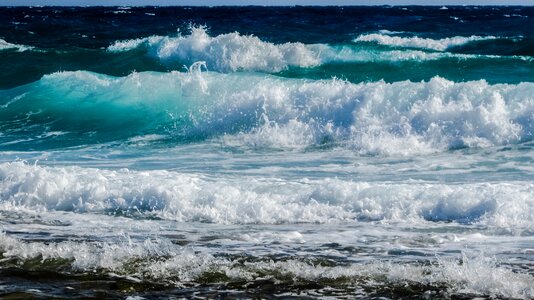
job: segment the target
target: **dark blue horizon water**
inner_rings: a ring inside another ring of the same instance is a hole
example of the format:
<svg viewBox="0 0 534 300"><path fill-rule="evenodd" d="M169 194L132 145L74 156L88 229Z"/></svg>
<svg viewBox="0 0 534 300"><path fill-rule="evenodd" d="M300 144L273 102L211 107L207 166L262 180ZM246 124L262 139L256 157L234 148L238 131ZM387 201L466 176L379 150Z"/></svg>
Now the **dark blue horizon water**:
<svg viewBox="0 0 534 300"><path fill-rule="evenodd" d="M457 36L496 36L502 39L465 44L449 50L453 53L512 56L532 56L534 37L534 7L504 7L450 6L446 11L438 7L405 6L391 7L296 7L131 7L126 10L112 7L6 7L0 8L0 38L12 44L27 45L43 51L27 51L14 53L3 51L0 63L0 87L7 88L37 80L43 75L59 71L86 70L116 76L124 76L134 71L166 71L174 69L181 70L182 65L167 66L147 58L141 53L112 54L104 50L116 41L140 38L156 35L163 36L177 36L178 32L187 35L191 26L206 26L212 37L236 31L244 36L253 35L266 42L277 44L289 42L300 42L305 44L354 45L353 40L362 34L374 33L383 30L403 32L407 36L414 35L424 38L439 39ZM379 74L372 74L368 77L355 76L346 70L337 73L329 70L318 71L315 77L347 76L350 81L373 80L427 79L442 72L424 70L420 76L413 70L419 67L408 65L412 70L404 73L392 66L395 77L388 79L390 71ZM441 66L432 65L427 68L439 68L447 76L454 80L463 78L456 73L464 72L464 80L481 79L487 70L473 70L468 61L464 70L453 61ZM494 61L501 73L507 72L511 78L501 75L497 81L516 82L532 80L530 68L519 77L507 69L516 67L513 62L503 62L498 59ZM371 68L364 65L364 71L369 72Z"/></svg>

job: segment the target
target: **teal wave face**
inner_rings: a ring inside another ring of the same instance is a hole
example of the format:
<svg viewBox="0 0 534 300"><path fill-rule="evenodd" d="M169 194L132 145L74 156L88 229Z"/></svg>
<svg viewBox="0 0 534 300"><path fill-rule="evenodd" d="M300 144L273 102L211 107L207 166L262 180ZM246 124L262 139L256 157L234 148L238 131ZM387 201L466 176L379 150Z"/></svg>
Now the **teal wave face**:
<svg viewBox="0 0 534 300"><path fill-rule="evenodd" d="M1 147L5 149L29 150L76 146L118 141L140 135L159 134L178 143L193 141L225 133L233 133L253 127L260 119L260 104L254 102L247 104L240 103L237 93L255 79L250 77L201 74L198 63L189 73L172 72L168 73L134 73L126 77L118 78L84 71L55 73L45 76L40 80L31 84L0 92L1 103L0 112ZM236 102L217 105L228 92Z"/></svg>
<svg viewBox="0 0 534 300"><path fill-rule="evenodd" d="M398 82L390 84L383 81L357 84L335 79L318 81L287 79L259 73L243 73L224 74L201 71L202 63L192 65L188 73L136 73L119 78L82 71L51 74L32 84L1 92L0 127L2 134L0 140L2 149L31 150L84 145L118 141L145 135L157 135L171 143L193 142L212 138L229 145L241 147L286 149L313 147L327 144L350 148L366 154L421 153L466 147L483 147L528 141L532 138L534 84L526 83L515 85L491 85L484 81L457 83L438 77L426 82Z"/></svg>
<svg viewBox="0 0 534 300"><path fill-rule="evenodd" d="M89 72L65 72L45 76L41 80L31 84L3 92L2 97L4 101L0 114L4 146L12 144L15 149L25 149L72 146L117 140L141 133L162 130L171 125L173 118L168 108L170 101L176 99L171 108L177 112L181 105L186 106L185 102L181 101L179 93L175 94L172 88L161 89L161 87L175 82L167 83L164 77L154 80L157 86L149 85L153 77L159 77L154 74L143 74L143 85L138 80L138 75L132 75L122 80Z"/></svg>

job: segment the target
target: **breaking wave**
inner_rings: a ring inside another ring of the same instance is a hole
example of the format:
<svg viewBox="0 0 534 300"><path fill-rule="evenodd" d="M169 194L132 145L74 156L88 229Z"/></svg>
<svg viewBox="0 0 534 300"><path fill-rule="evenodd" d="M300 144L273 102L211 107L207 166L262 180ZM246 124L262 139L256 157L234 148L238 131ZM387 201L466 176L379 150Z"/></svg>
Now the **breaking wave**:
<svg viewBox="0 0 534 300"><path fill-rule="evenodd" d="M304 260L294 259L276 260L268 259L247 261L242 258L220 257L186 248L176 245L165 239L138 241L129 241L122 243L82 243L69 241L61 242L25 242L0 233L0 253L3 258L1 264L16 264L23 267L32 265L32 261L38 260L42 264L37 270L55 273L77 273L86 276L106 274L116 281L122 279L132 283L146 282L152 284L173 285L179 287L194 286L200 284L229 284L235 288L240 288L242 283L246 287L256 283L275 281L278 286L313 283L317 287L320 283L326 287L341 289L350 289L354 295L354 284L363 287L370 293L396 288L402 291L417 293L417 289L441 290L444 295L481 295L520 299L528 299L534 296L533 282L534 278L528 274L516 273L479 254L471 255L465 253L459 258L440 258L428 265L381 262L354 263L339 265L324 265L311 259Z"/></svg>
<svg viewBox="0 0 534 300"><path fill-rule="evenodd" d="M8 42L2 39L0 39L0 51L5 50L15 50L19 52L22 52L34 49L34 47L30 46L14 44Z"/></svg>
<svg viewBox="0 0 534 300"><path fill-rule="evenodd" d="M38 211L42 210L105 213L134 216L154 217L185 222L203 222L225 224L331 223L379 221L385 223L425 224L429 222L456 222L462 224L480 224L514 232L534 233L534 186L530 183L479 183L449 184L420 182L394 183L355 182L336 179L288 181L274 179L242 178L218 178L215 182L206 176L164 171L109 170L74 167L44 167L15 162L0 164L0 209L9 211L24 207Z"/></svg>
<svg viewBox="0 0 534 300"><path fill-rule="evenodd" d="M176 69L180 69L185 65L190 65L198 61L205 61L208 69L219 72L252 71L274 73L282 71L292 67L305 68L317 67L325 64L373 62L432 61L450 58L454 58L462 60L484 58L497 59L501 56L443 53L434 53L413 49L396 50L388 49L376 49L372 47L363 47L352 44L337 45L292 43L276 44L263 41L255 36L242 35L237 32L222 34L214 37L210 36L205 27L192 27L190 35L180 35L176 37L162 36L154 36L136 39L117 41L106 49L110 52L121 52L139 49L146 52L149 56L163 63ZM393 43L397 45L415 48L444 50L449 47L472 41L486 40L494 37L472 37L468 38L458 37L439 40L393 37L386 34L372 34L359 37L356 41L377 41L383 44ZM531 61L529 57L516 56L507 58L512 60Z"/></svg>
<svg viewBox="0 0 534 300"><path fill-rule="evenodd" d="M386 34L380 34L374 33L361 35L355 39L355 42L374 42L382 45L404 47L426 49L441 51L444 51L450 48L464 45L473 42L492 40L498 39L498 37L492 36L474 36L466 37L458 36L439 39L423 38L415 36L413 37L408 37L394 36L388 33Z"/></svg>
<svg viewBox="0 0 534 300"><path fill-rule="evenodd" d="M278 45L262 41L258 37L242 35L236 32L221 35L214 37L209 36L204 27L192 27L190 35L174 37L159 36L123 41L119 41L108 47L108 51L117 52L131 50L143 45L147 48L150 55L159 59L166 63L180 63L189 65L197 61L206 61L209 68L214 70L223 71L249 70L273 72L278 72L290 66L308 67L320 65L321 61L321 52L329 50L327 46L319 44L313 45L307 45L300 43L287 43Z"/></svg>
<svg viewBox="0 0 534 300"><path fill-rule="evenodd" d="M204 140L213 138L231 146L261 148L295 149L328 144L352 149L362 154L378 155L429 153L468 147L488 147L530 141L533 135L534 83L524 83L513 85L501 84L491 85L484 81L457 83L438 77L426 82L378 82L355 84L335 79L318 81L279 78L268 75L248 73L221 74L201 71L202 64L196 64L189 73L136 73L120 78L80 71L51 74L32 84L1 92L0 115L3 134L0 138L2 147L9 149L27 148L27 142L34 147L89 144L151 134L163 135L176 142Z"/></svg>

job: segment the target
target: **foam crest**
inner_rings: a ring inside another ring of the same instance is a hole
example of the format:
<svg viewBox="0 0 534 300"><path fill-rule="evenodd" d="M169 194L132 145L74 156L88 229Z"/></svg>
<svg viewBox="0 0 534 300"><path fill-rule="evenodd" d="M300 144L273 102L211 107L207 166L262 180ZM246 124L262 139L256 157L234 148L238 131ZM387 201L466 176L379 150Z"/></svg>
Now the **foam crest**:
<svg viewBox="0 0 534 300"><path fill-rule="evenodd" d="M426 83L401 82L390 84L382 82L356 85L335 80L316 82L293 81L270 84L265 82L256 83L257 89L238 94L246 96L239 103L251 102L261 104L261 123L249 131L226 137L225 142L255 147L288 147L316 145L332 143L355 149L364 154L401 154L426 153L464 147L483 147L513 143L531 139L529 121L533 109L531 96L528 91L534 88L530 83L516 86L502 85L491 86L484 82L455 83L438 77Z"/></svg>
<svg viewBox="0 0 534 300"><path fill-rule="evenodd" d="M159 36L151 36L151 37L135 39L119 41L117 41L113 44L109 46L108 46L107 50L113 52L119 52L132 50L136 48L145 43L149 45L151 45L156 44L161 42L166 38Z"/></svg>
<svg viewBox="0 0 534 300"><path fill-rule="evenodd" d="M473 42L498 39L498 37L492 36L476 36L464 37L460 36L438 39L423 38L415 36L413 37L409 37L393 36L392 33L387 33L383 32L379 34L375 33L361 35L356 38L354 42L374 42L382 45L403 47L429 49L440 51L444 51L450 48L467 44Z"/></svg>
<svg viewBox="0 0 534 300"><path fill-rule="evenodd" d="M280 78L258 74L243 73L223 74L201 72L202 64L198 63L187 73L135 73L123 78L115 78L87 72L67 72L48 75L35 84L7 92L7 103L0 113L5 120L15 119L22 124L42 124L45 129L54 132L78 131L106 138L128 137L149 134L166 135L178 141L213 138L227 145L249 148L286 148L299 149L327 144L352 149L364 155L411 155L415 153L429 153L467 147L487 147L524 142L533 139L534 83L488 85L485 81L458 83L437 77L427 82L380 82L356 84L338 80L312 81ZM67 113L74 110L79 114ZM61 121L50 124L51 120Z"/></svg>
<svg viewBox="0 0 534 300"><path fill-rule="evenodd" d="M22 52L34 49L34 47L23 45L13 44L6 41L2 39L0 39L0 51L4 50L15 49L19 52Z"/></svg>
<svg viewBox="0 0 534 300"><path fill-rule="evenodd" d="M167 65L178 68L192 64L197 61L205 61L209 70L221 72L250 71L255 71L271 73L279 72L291 67L309 68L331 63L358 62L388 62L411 61L427 61L451 58L461 59L492 58L498 58L487 56L445 53L430 53L419 50L385 50L369 49L352 45L338 45L291 43L275 44L263 41L257 37L242 35L236 32L224 34L213 37L209 35L204 27L192 27L190 35L181 35L177 37L161 36L153 36L136 39L117 41L106 49L111 52L121 52L142 49L150 56ZM460 43L461 37L440 41L435 41L434 44L449 44ZM516 59L529 60L525 57L512 57ZM471 41L476 37L463 39Z"/></svg>
<svg viewBox="0 0 534 300"><path fill-rule="evenodd" d="M506 297L520 299L528 299L534 297L534 279L531 275L512 272L511 270L505 268L499 267L497 259L484 256L483 253L473 256L463 251L461 259L438 258L437 276L434 280L452 284L454 291L469 294L485 294L494 297Z"/></svg>
<svg viewBox="0 0 534 300"><path fill-rule="evenodd" d="M108 47L108 51L117 52L131 50L144 44L148 49L149 54L167 63L175 63L190 64L196 61L206 61L209 69L227 72L241 70L248 70L272 72L278 72L290 66L309 67L321 64L320 57L320 51L327 48L323 45L305 45L301 43L294 43L276 44L265 42L254 36L245 36L235 32L221 35L214 37L209 36L204 27L192 27L190 35L173 37L154 36L146 38L123 41L119 41Z"/></svg>
<svg viewBox="0 0 534 300"><path fill-rule="evenodd" d="M200 176L166 171L133 171L125 169L116 171L86 168L70 167L59 168L32 166L18 162L0 164L0 208L8 211L23 207L38 211L43 210L127 214L125 215L156 216L164 219L188 222L195 221L226 224L249 224L366 222L373 221L424 224L428 222L456 222L464 224L476 223L503 229L511 232L534 231L534 185L527 183L492 183L454 184L424 183L384 183L354 182L334 179L314 180L305 180L301 182L289 182L284 180L255 178L219 178L215 181Z"/></svg>

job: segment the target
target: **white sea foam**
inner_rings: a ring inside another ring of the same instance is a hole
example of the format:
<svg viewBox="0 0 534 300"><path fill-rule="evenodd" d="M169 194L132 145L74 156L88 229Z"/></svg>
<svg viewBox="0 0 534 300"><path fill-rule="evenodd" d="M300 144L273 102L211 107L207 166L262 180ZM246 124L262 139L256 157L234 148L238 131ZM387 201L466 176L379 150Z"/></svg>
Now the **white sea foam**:
<svg viewBox="0 0 534 300"><path fill-rule="evenodd" d="M311 281L316 282L338 280L338 285L351 285L355 283L377 287L381 285L401 285L418 284L446 288L448 293L463 293L507 298L528 299L534 296L534 279L531 275L514 272L497 264L495 260L480 254L465 254L459 259L437 257L439 262L428 265L382 262L356 263L339 266L325 266L294 259L281 261L265 260L244 263L230 258L219 258L209 254L178 246L164 239L135 242L126 237L122 243L56 242L24 242L0 233L0 251L4 258L16 259L23 261L38 258L43 262L55 259L63 259L68 261L73 272L104 271L109 275L127 278L132 281L154 280L179 286L200 280L205 275L215 272L223 274L231 281L253 281L267 276L276 280Z"/></svg>
<svg viewBox="0 0 534 300"><path fill-rule="evenodd" d="M355 42L373 42L384 45L414 48L431 49L433 50L444 51L451 47L460 46L472 42L497 39L499 37L491 36L472 36L468 37L458 36L439 39L423 38L415 36L413 37L392 36L391 34L379 34L373 33L371 34L367 34L361 35L355 39Z"/></svg>
<svg viewBox="0 0 534 300"><path fill-rule="evenodd" d="M276 72L291 66L297 66L306 67L318 65L320 62L319 53L327 47L323 45L305 45L301 43L294 43L276 44L265 42L254 36L246 36L235 33L224 34L214 37L209 36L204 27L192 27L190 35L174 37L153 36L146 38L123 41L119 41L108 47L108 50L114 52L131 50L143 44L147 46L151 55L160 59L165 62L171 62L175 61L184 62L189 64L196 61L206 61L210 69L224 71L251 70Z"/></svg>
<svg viewBox="0 0 534 300"><path fill-rule="evenodd" d="M165 38L158 36L150 36L152 37L145 38L126 40L122 41L118 41L108 47L107 50L113 52L129 51L138 47L142 44L144 43L148 43L150 45L155 44L160 42Z"/></svg>
<svg viewBox="0 0 534 300"><path fill-rule="evenodd" d="M264 224L291 223L367 222L372 221L424 224L439 221L482 224L515 232L526 232L534 230L534 185L530 183L474 183L470 184L408 183L384 183L356 182L334 179L291 181L256 178L219 178L215 181L202 176L165 171L108 170L73 167L43 167L16 162L0 164L0 209L7 211L22 207L38 211L118 212L160 217L164 219L188 222L193 221L227 224L260 223Z"/></svg>
<svg viewBox="0 0 534 300"><path fill-rule="evenodd" d="M350 46L334 46L323 44L313 44L293 43L275 44L263 41L254 36L247 36L234 32L211 37L203 27L193 27L190 35L180 35L176 37L156 36L115 42L106 49L112 52L122 52L144 47L149 55L161 61L166 64L181 68L183 64L189 65L197 61L206 61L208 69L223 72L232 72L240 70L270 72L278 72L291 67L313 67L327 63L340 62L374 62L379 61L392 62L412 60L419 61L436 60L444 58L470 59L489 56L468 55L445 53L429 53L418 50L404 50L380 51ZM487 39L491 37L473 37L467 38L457 37L437 41L426 39L413 38L404 42L416 48L440 47L444 49L453 45L476 40ZM380 36L385 40L406 39L389 36L397 32L384 31ZM374 35L362 36L358 39L371 41Z"/></svg>
<svg viewBox="0 0 534 300"><path fill-rule="evenodd" d="M114 113L127 117L137 115L136 122L164 122L162 111L167 115L167 133L182 138L213 137L228 145L241 147L264 148L303 148L327 143L354 150L363 154L396 155L412 155L418 153L429 153L464 147L487 147L527 141L533 139L534 83L491 85L484 81L457 83L437 77L427 82L401 82L391 83L380 82L356 84L338 80L314 81L285 79L257 74L236 73L232 74L203 73L197 70L190 73L136 73L124 78L112 78L85 72L65 72L45 76L31 92L27 91L24 99L31 99L34 91L42 95L44 90L52 90L56 95L61 94L65 100L58 109L67 109L81 101L86 105L103 105L102 109L121 109ZM105 118L101 121L112 125L125 121ZM83 122L77 114L76 127ZM88 97L94 99L89 103L83 99ZM77 94L70 93L75 86ZM157 123L149 126L160 126L165 124Z"/></svg>
<svg viewBox="0 0 534 300"><path fill-rule="evenodd" d="M24 45L14 44L8 42L2 39L0 39L0 51L3 50L15 49L19 52L22 52L34 49L34 47Z"/></svg>

